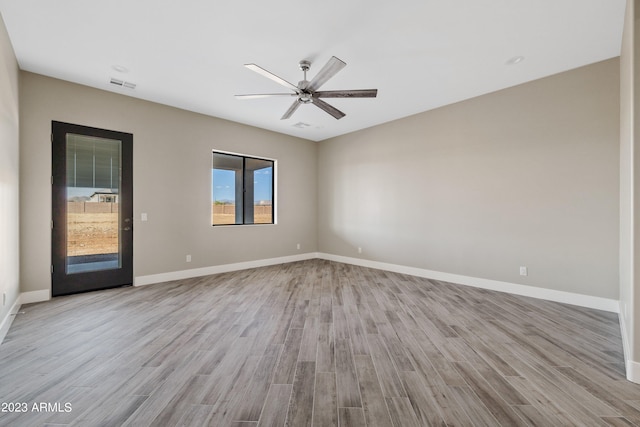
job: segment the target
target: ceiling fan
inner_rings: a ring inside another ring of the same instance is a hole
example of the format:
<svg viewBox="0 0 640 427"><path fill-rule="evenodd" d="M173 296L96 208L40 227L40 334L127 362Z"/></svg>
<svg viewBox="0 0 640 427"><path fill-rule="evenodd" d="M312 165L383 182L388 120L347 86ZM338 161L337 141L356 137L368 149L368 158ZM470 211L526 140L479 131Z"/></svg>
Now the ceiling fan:
<svg viewBox="0 0 640 427"><path fill-rule="evenodd" d="M311 81L307 81L307 72L312 64L306 60L299 61L299 67L304 73L304 79L296 86L255 64L245 64L245 67L260 74L293 91L293 93L281 93L234 95L238 99L253 99L277 96L290 96L297 98L281 118L281 120L288 119L298 108L302 104L307 104L311 103L332 116L336 119L341 119L346 114L322 100L322 98L373 98L377 96L377 89L342 90L326 91L317 91L320 87L342 69L346 66L345 62L333 56Z"/></svg>

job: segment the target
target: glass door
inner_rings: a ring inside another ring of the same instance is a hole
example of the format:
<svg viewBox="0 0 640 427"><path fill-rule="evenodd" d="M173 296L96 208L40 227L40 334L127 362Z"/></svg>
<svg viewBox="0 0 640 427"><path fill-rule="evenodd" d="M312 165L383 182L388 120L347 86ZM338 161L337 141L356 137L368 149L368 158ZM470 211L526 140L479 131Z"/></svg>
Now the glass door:
<svg viewBox="0 0 640 427"><path fill-rule="evenodd" d="M52 122L53 159L52 194L53 222L52 227L52 295L55 296L132 284L132 134L87 127L58 122Z"/></svg>

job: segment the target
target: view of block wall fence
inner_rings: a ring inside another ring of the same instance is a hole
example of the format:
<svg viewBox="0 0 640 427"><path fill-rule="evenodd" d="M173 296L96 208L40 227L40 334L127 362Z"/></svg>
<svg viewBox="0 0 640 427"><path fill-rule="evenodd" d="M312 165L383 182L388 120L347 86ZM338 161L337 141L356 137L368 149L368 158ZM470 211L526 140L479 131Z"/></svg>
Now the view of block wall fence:
<svg viewBox="0 0 640 427"><path fill-rule="evenodd" d="M95 202L68 202L68 213L117 213L119 204L117 203ZM235 205L231 204L212 204L212 211L214 215L235 215ZM272 205L254 205L254 214L257 216L267 216L271 215Z"/></svg>
<svg viewBox="0 0 640 427"><path fill-rule="evenodd" d="M235 204L220 204L212 203L212 223L221 225L224 224L235 224ZM265 224L272 223L272 205L254 205L254 224Z"/></svg>
<svg viewBox="0 0 640 427"><path fill-rule="evenodd" d="M235 205L231 204L213 204L213 215L224 214L235 214ZM254 205L254 213L257 217L257 215L270 215L272 207L271 205Z"/></svg>
<svg viewBox="0 0 640 427"><path fill-rule="evenodd" d="M67 209L67 213L118 213L119 203L97 202L68 202Z"/></svg>

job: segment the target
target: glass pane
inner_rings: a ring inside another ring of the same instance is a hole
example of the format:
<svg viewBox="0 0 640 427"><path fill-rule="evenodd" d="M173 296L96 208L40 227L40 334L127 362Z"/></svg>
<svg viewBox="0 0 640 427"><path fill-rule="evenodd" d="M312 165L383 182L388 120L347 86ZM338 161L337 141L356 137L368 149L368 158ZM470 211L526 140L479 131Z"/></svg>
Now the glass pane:
<svg viewBox="0 0 640 427"><path fill-rule="evenodd" d="M214 225L232 224L236 224L235 181L236 172L231 170L213 169L213 193L212 220Z"/></svg>
<svg viewBox="0 0 640 427"><path fill-rule="evenodd" d="M121 141L73 134L66 135L67 182L67 235L66 268L67 274L121 268L121 244L119 231L120 215L119 193L121 180L120 163L122 145Z"/></svg>
<svg viewBox="0 0 640 427"><path fill-rule="evenodd" d="M273 223L273 169L272 162L265 162L270 164L269 166L259 169L253 171L254 199L254 215L253 222L256 224L266 224Z"/></svg>
<svg viewBox="0 0 640 427"><path fill-rule="evenodd" d="M243 161L243 157L218 153L213 153L212 184L212 225L243 224L243 196L242 175Z"/></svg>

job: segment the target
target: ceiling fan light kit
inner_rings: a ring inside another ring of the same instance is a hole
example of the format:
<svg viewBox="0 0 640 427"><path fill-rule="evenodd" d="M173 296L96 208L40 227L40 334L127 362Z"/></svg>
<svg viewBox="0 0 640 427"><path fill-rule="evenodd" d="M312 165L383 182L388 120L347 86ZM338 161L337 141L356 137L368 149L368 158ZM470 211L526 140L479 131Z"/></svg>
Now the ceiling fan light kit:
<svg viewBox="0 0 640 427"><path fill-rule="evenodd" d="M299 81L297 86L254 64L245 64L245 67L291 90L291 93L254 94L240 95L236 95L236 99L256 99L260 98L288 96L296 97L297 98L281 118L281 120L289 119L301 104L312 104L329 114L336 119L341 119L346 114L321 99L319 98L376 98L378 89L343 90L327 91L318 91L319 88L342 69L347 64L334 56L333 56L311 81L307 81L307 72L310 68L311 62L307 60L303 60L299 62L299 68L304 74L303 80Z"/></svg>

